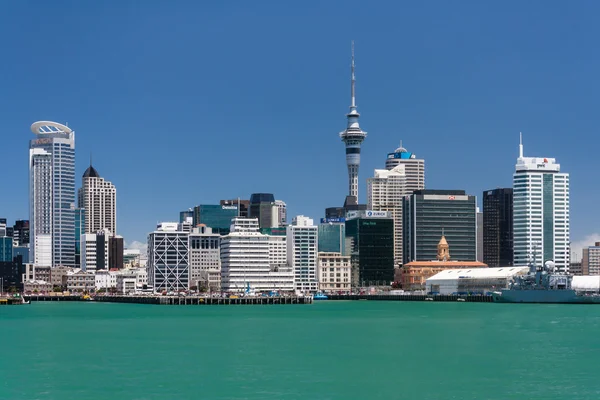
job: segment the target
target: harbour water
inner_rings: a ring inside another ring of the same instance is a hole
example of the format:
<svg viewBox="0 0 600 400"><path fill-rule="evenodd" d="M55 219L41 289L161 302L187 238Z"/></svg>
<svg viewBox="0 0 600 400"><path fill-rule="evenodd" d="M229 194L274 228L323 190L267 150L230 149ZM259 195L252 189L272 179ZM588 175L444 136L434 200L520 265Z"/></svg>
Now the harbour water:
<svg viewBox="0 0 600 400"><path fill-rule="evenodd" d="M585 305L567 305L354 301L324 301L309 305L181 307L85 302L42 302L24 306L0 308L0 337L2 341L0 393L3 399L423 399L599 399L600 392L600 307Z"/></svg>

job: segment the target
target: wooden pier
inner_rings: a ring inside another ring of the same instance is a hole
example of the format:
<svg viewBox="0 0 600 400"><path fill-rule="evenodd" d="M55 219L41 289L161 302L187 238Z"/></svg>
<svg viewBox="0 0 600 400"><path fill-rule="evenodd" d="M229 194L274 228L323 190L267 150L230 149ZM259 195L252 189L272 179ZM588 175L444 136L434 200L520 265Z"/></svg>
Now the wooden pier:
<svg viewBox="0 0 600 400"><path fill-rule="evenodd" d="M493 301L492 296L478 295L432 295L412 294L394 295L377 294L373 295L328 295L328 300L361 300L384 301L423 301L446 302L455 302L459 301L470 302L484 302L488 303Z"/></svg>

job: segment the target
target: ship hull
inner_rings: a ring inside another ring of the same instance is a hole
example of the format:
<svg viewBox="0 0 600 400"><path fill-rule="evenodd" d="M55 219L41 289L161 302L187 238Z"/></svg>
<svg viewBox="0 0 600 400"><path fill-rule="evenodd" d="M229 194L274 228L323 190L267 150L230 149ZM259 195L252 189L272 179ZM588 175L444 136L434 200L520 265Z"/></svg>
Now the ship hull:
<svg viewBox="0 0 600 400"><path fill-rule="evenodd" d="M600 296L585 296L579 295L573 290L503 290L500 292L494 292L492 295L494 302L503 303L543 303L566 304L600 304Z"/></svg>

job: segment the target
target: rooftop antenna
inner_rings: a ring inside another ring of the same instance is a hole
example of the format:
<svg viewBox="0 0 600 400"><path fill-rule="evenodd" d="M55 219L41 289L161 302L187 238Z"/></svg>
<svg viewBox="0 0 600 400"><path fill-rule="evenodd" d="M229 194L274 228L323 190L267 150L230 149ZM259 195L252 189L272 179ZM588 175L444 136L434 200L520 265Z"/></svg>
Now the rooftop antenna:
<svg viewBox="0 0 600 400"><path fill-rule="evenodd" d="M355 67L354 46L354 41L352 41L351 44L351 108L355 108L356 107L355 96Z"/></svg>
<svg viewBox="0 0 600 400"><path fill-rule="evenodd" d="M519 158L523 158L523 147L522 136L522 132L520 132L520 136L519 151Z"/></svg>
<svg viewBox="0 0 600 400"><path fill-rule="evenodd" d="M90 166L92 166L92 152L90 152Z"/></svg>

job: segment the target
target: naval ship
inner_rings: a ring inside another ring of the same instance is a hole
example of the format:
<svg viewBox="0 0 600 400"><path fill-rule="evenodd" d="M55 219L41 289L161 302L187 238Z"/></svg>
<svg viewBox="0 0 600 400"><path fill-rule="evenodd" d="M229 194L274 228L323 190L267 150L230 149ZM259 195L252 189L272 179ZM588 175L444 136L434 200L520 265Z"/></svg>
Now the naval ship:
<svg viewBox="0 0 600 400"><path fill-rule="evenodd" d="M591 294L583 293L579 293L572 288L572 284L573 276L567 273L556 271L554 261L546 261L541 268L536 267L535 254L533 260L530 264L528 273L524 275L515 276L510 284L508 289L503 289L492 293L493 301L501 303L551 303L592 304L600 304L600 293Z"/></svg>

